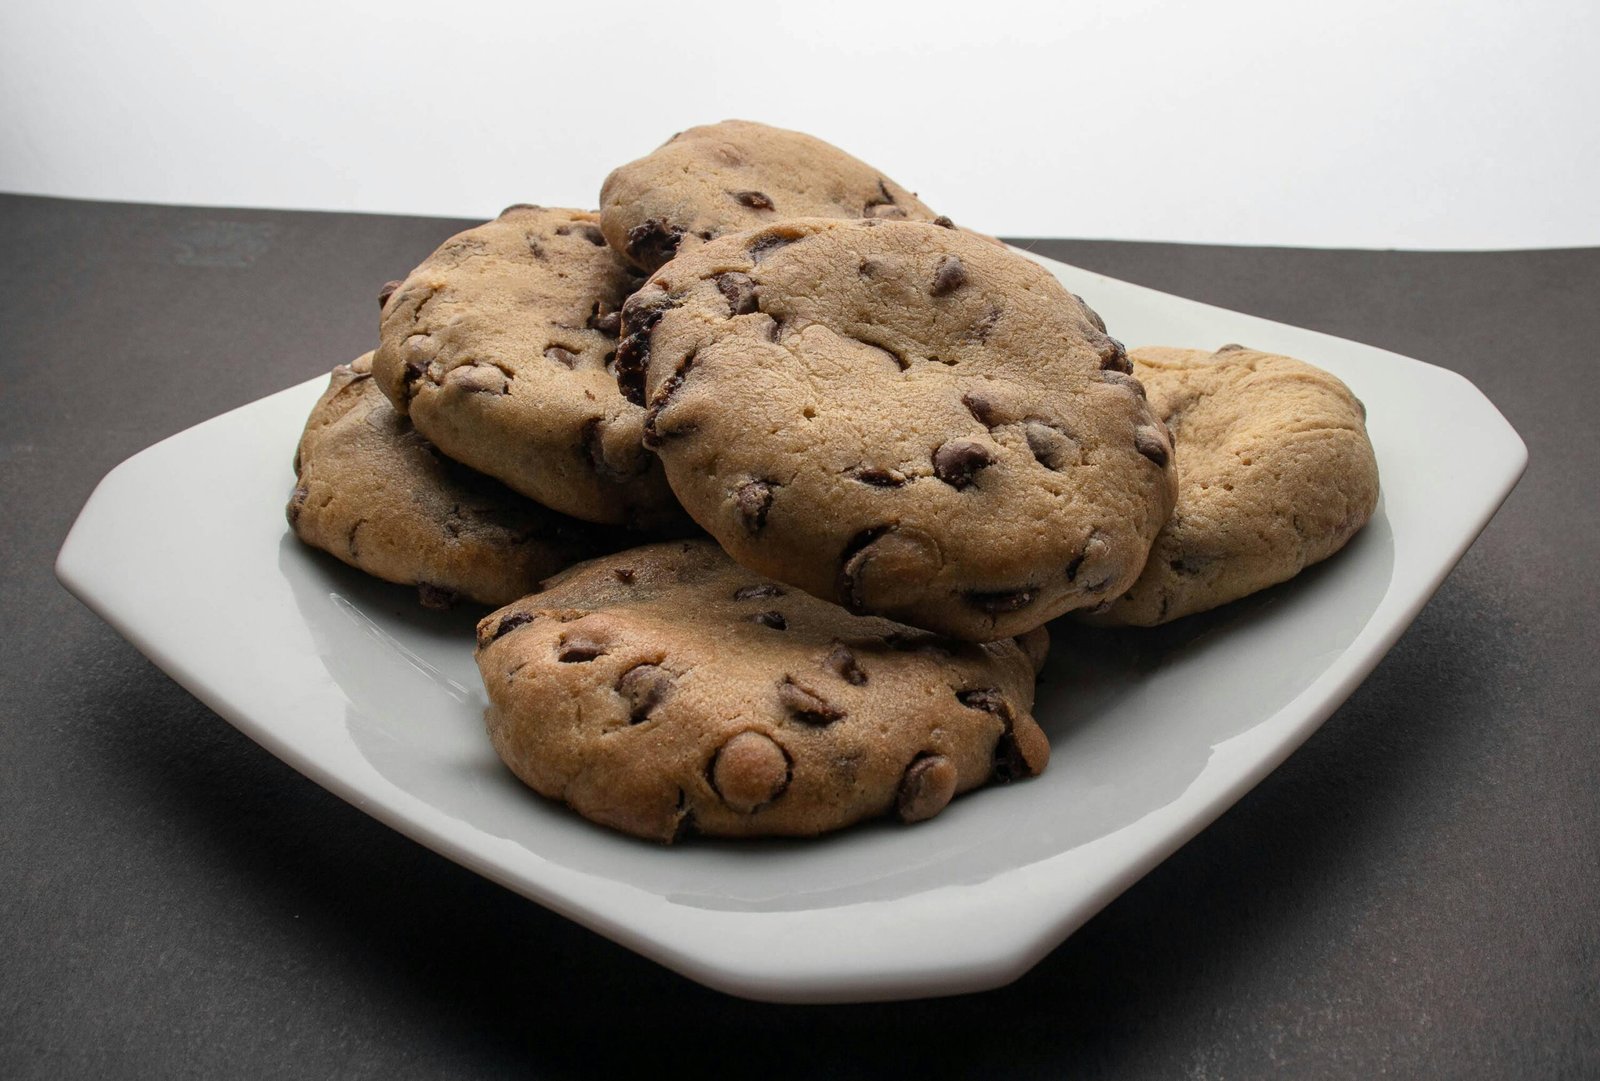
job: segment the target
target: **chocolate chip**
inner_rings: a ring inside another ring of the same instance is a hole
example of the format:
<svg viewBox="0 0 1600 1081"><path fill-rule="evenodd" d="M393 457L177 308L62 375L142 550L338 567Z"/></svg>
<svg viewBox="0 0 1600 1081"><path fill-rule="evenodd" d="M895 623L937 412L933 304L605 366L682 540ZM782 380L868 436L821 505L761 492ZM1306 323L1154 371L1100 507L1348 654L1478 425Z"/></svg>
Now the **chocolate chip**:
<svg viewBox="0 0 1600 1081"><path fill-rule="evenodd" d="M760 292L755 282L749 275L737 272L729 272L717 276L715 279L718 289L728 302L730 317L754 313L759 311Z"/></svg>
<svg viewBox="0 0 1600 1081"><path fill-rule="evenodd" d="M1079 571L1086 557L1086 551L1080 551L1066 564L1065 573L1066 580L1070 583L1074 582Z"/></svg>
<svg viewBox="0 0 1600 1081"><path fill-rule="evenodd" d="M837 643L822 662L825 667L852 685L861 686L868 682L868 675L861 669L854 653L842 643Z"/></svg>
<svg viewBox="0 0 1600 1081"><path fill-rule="evenodd" d="M761 234L750 243L748 251L753 261L759 262L772 252L787 246L798 240L800 236L782 232L772 231Z"/></svg>
<svg viewBox="0 0 1600 1081"><path fill-rule="evenodd" d="M940 214L933 219L932 224L949 229L955 229L956 227L951 218Z"/></svg>
<svg viewBox="0 0 1600 1081"><path fill-rule="evenodd" d="M613 308L604 301L596 301L586 322L586 326L610 337L617 337L620 331L621 323L621 315L620 310Z"/></svg>
<svg viewBox="0 0 1600 1081"><path fill-rule="evenodd" d="M575 232L580 234L592 244L598 247L603 247L607 244L601 229L594 225L587 223L574 228Z"/></svg>
<svg viewBox="0 0 1600 1081"><path fill-rule="evenodd" d="M795 719L809 725L820 727L836 722L846 716L845 711L830 704L819 695L795 682L792 677L787 677L779 684L778 693L779 702Z"/></svg>
<svg viewBox="0 0 1600 1081"><path fill-rule="evenodd" d="M531 623L535 617L531 614L522 612L515 612L501 619L488 641L495 641L512 631ZM487 644L485 641L479 644Z"/></svg>
<svg viewBox="0 0 1600 1081"><path fill-rule="evenodd" d="M631 403L644 406L645 372L650 354L651 336L656 325L666 313L677 306L679 302L663 290L655 290L648 293L642 290L630 296L623 306L621 332L625 335L619 345L616 356L616 372L619 389Z"/></svg>
<svg viewBox="0 0 1600 1081"><path fill-rule="evenodd" d="M1001 422L996 409L990 400L980 395L969 393L962 396L962 402L979 422L987 427L994 427Z"/></svg>
<svg viewBox="0 0 1600 1081"><path fill-rule="evenodd" d="M1228 343L1217 348L1216 353L1221 353L1237 351L1245 351L1248 347L1238 343Z"/></svg>
<svg viewBox="0 0 1600 1081"><path fill-rule="evenodd" d="M286 515L290 526L297 524L309 494L308 488L302 485L295 488L286 509ZM297 453L296 472L299 473Z"/></svg>
<svg viewBox="0 0 1600 1081"><path fill-rule="evenodd" d="M1142 426L1136 429L1134 436L1134 444L1139 453L1159 467L1166 467L1170 458L1170 449L1164 435L1151 426Z"/></svg>
<svg viewBox="0 0 1600 1081"><path fill-rule="evenodd" d="M933 456L933 466L935 474L940 480L959 490L972 484L975 476L979 471L993 463L994 459L992 452L981 444L968 440L958 439L946 442L936 450Z"/></svg>
<svg viewBox="0 0 1600 1081"><path fill-rule="evenodd" d="M579 358L579 354L560 346L552 345L544 350L544 356L557 362L569 369L574 369Z"/></svg>
<svg viewBox="0 0 1600 1081"><path fill-rule="evenodd" d="M1099 357L1102 370L1131 374L1133 365L1127 356L1125 348L1120 341L1107 335L1099 334L1090 341Z"/></svg>
<svg viewBox="0 0 1600 1081"><path fill-rule="evenodd" d="M629 231L624 248L624 253L637 264L653 270L672 259L681 241L684 231L681 227L670 226L657 219L649 219Z"/></svg>
<svg viewBox="0 0 1600 1081"><path fill-rule="evenodd" d="M526 203L515 203L507 206L502 210L500 216L504 216L514 211L523 210L538 210L542 208L536 204Z"/></svg>
<svg viewBox="0 0 1600 1081"><path fill-rule="evenodd" d="M1079 461L1078 443L1057 426L1038 420L1030 420L1025 423L1024 431L1029 448L1039 463L1049 469L1060 472Z"/></svg>
<svg viewBox="0 0 1600 1081"><path fill-rule="evenodd" d="M613 568L613 574L622 584L633 584L637 575L633 568Z"/></svg>
<svg viewBox="0 0 1600 1081"><path fill-rule="evenodd" d="M782 631L787 629L787 622L782 613L776 610L759 612L750 617L752 621L772 629Z"/></svg>
<svg viewBox="0 0 1600 1081"><path fill-rule="evenodd" d="M772 583L758 583L739 588L733 595L734 600L739 601L759 598L783 596L787 592L781 587Z"/></svg>
<svg viewBox="0 0 1600 1081"><path fill-rule="evenodd" d="M770 736L747 729L736 734L719 748L707 770L709 784L726 805L738 813L749 814L781 797L789 785L792 775L792 764L786 752Z"/></svg>
<svg viewBox="0 0 1600 1081"><path fill-rule="evenodd" d="M1018 745L1011 727L1010 718L1007 714L1005 729L997 741L994 751L994 779L1001 783L1008 783L1018 778L1035 775L1038 771L1033 764L1029 762Z"/></svg>
<svg viewBox="0 0 1600 1081"><path fill-rule="evenodd" d="M879 526L860 531L847 543L841 553L839 574L836 589L842 605L859 613L864 602L861 592L861 574L870 558L870 546L881 537L892 531L893 526Z"/></svg>
<svg viewBox="0 0 1600 1081"><path fill-rule="evenodd" d="M750 535L759 534L764 527L772 503L775 486L771 481L755 480L742 485L734 494L734 503L736 511Z"/></svg>
<svg viewBox="0 0 1600 1081"><path fill-rule="evenodd" d="M748 208L762 210L774 210L774 205L771 199L764 193L757 191L740 191L729 193L737 202Z"/></svg>
<svg viewBox="0 0 1600 1081"><path fill-rule="evenodd" d="M429 583L421 582L418 586L419 601L423 607L436 610L445 610L454 606L461 597L456 591Z"/></svg>
<svg viewBox="0 0 1600 1081"><path fill-rule="evenodd" d="M997 688L980 688L960 691L956 693L957 700L966 707L1000 715L1008 709L1004 697Z"/></svg>
<svg viewBox="0 0 1600 1081"><path fill-rule="evenodd" d="M1032 603L1036 596L1036 590L1030 587L1014 590L982 592L970 592L965 595L965 601L989 615L1002 614L1019 610Z"/></svg>
<svg viewBox="0 0 1600 1081"><path fill-rule="evenodd" d="M494 366L485 364L466 364L451 370L445 381L446 385L467 393L505 394L508 390L509 382L504 372Z"/></svg>
<svg viewBox="0 0 1600 1081"><path fill-rule="evenodd" d="M643 427L642 442L646 447L657 448L667 439L688 434L698 429L694 424L681 424L677 427L663 431L658 425L660 413L669 405L673 397L680 389L696 361L697 353L691 352L668 379L658 388L647 411Z"/></svg>
<svg viewBox="0 0 1600 1081"><path fill-rule="evenodd" d="M870 486L882 488L897 488L906 484L908 479L904 474L897 470L862 466L852 471L849 476L853 479Z"/></svg>
<svg viewBox="0 0 1600 1081"><path fill-rule="evenodd" d="M380 310L386 306L390 298L404 283L398 280L391 280L384 283L379 292L378 297L380 306Z"/></svg>
<svg viewBox="0 0 1600 1081"><path fill-rule="evenodd" d="M933 753L924 753L912 762L901 779L896 798L896 813L903 822L912 823L931 818L948 805L955 792L957 781L957 769L948 757Z"/></svg>
<svg viewBox="0 0 1600 1081"><path fill-rule="evenodd" d="M931 295L937 297L948 295L967 283L968 279L964 265L958 256L948 254L941 257L936 267L930 291Z"/></svg>
<svg viewBox="0 0 1600 1081"><path fill-rule="evenodd" d="M560 641L557 659L563 663L583 663L591 661L606 654L607 650L604 644L591 638L580 631L563 635Z"/></svg>
<svg viewBox="0 0 1600 1081"><path fill-rule="evenodd" d="M645 663L634 666L621 675L616 684L616 690L629 703L629 724L638 724L648 719L650 713L664 701L673 689L674 681L671 673L656 664Z"/></svg>

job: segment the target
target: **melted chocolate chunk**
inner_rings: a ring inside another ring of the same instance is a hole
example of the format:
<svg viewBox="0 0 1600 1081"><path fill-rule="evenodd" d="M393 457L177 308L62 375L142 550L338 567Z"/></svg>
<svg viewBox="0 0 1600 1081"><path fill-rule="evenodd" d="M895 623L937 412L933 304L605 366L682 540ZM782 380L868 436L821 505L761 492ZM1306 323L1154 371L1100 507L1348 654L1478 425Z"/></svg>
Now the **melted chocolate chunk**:
<svg viewBox="0 0 1600 1081"><path fill-rule="evenodd" d="M992 452L981 444L969 440L957 439L944 443L933 454L933 464L935 475L942 481L959 490L970 485L979 471L993 463L994 459Z"/></svg>
<svg viewBox="0 0 1600 1081"><path fill-rule="evenodd" d="M1139 453L1159 467L1166 467L1170 458L1170 449L1164 436L1154 428L1147 426L1142 426L1136 429L1134 436L1134 444Z"/></svg>
<svg viewBox="0 0 1600 1081"><path fill-rule="evenodd" d="M771 199L765 194L759 191L740 191L729 193L737 202L748 208L762 210L774 210L774 205Z"/></svg>
<svg viewBox="0 0 1600 1081"><path fill-rule="evenodd" d="M737 316L759 312L760 291L754 280L748 275L737 272L729 272L717 276L715 279L718 289L728 302L730 316Z"/></svg>
<svg viewBox="0 0 1600 1081"><path fill-rule="evenodd" d="M948 295L967 283L968 277L963 262L956 255L944 255L940 259L936 267L930 291L931 295L937 297Z"/></svg>
<svg viewBox="0 0 1600 1081"><path fill-rule="evenodd" d="M616 691L629 703L629 724L638 724L648 719L651 712L664 701L673 689L674 681L671 673L657 664L643 663L629 669L617 680Z"/></svg>
<svg viewBox="0 0 1600 1081"><path fill-rule="evenodd" d="M734 502L736 510L746 529L752 535L759 534L764 527L771 506L776 485L765 480L755 480L742 485L734 494Z"/></svg>
<svg viewBox="0 0 1600 1081"><path fill-rule="evenodd" d="M742 587L735 591L732 599L739 601L758 598L775 597L786 595L786 590L774 583L759 583Z"/></svg>
<svg viewBox="0 0 1600 1081"><path fill-rule="evenodd" d="M787 622L782 613L776 610L759 612L750 617L753 622L772 629L782 631L787 629Z"/></svg>
<svg viewBox="0 0 1600 1081"><path fill-rule="evenodd" d="M865 685L868 681L868 676L860 667L855 655L845 644L837 643L823 660L823 666L852 685L858 686Z"/></svg>
<svg viewBox="0 0 1600 1081"><path fill-rule="evenodd" d="M378 301L380 305L380 310L386 306L390 298L404 283L398 280L391 280L384 283L379 292L378 297Z"/></svg>
<svg viewBox="0 0 1600 1081"><path fill-rule="evenodd" d="M624 248L625 254L638 264L654 269L671 260L681 242L684 231L681 227L671 226L656 219L649 219L629 231Z"/></svg>
<svg viewBox="0 0 1600 1081"><path fill-rule="evenodd" d="M795 682L792 677L786 677L777 690L779 702L796 720L809 725L819 727L831 724L846 716L845 711L829 703L819 695Z"/></svg>

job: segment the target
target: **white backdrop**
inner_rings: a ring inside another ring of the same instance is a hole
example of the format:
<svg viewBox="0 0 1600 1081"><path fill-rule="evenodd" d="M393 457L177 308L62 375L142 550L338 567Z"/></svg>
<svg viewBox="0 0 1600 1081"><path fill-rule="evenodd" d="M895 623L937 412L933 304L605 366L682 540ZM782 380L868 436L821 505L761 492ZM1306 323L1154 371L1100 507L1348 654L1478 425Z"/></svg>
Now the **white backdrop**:
<svg viewBox="0 0 1600 1081"><path fill-rule="evenodd" d="M1002 234L1356 247L1489 248L1600 245L1600 4L1597 0L1292 2L1115 0L1075 3L687 2L612 0L546 5L495 0L277 1L263 5L194 0L0 2L0 190L141 201L489 216L511 201L593 206L604 173L690 125L736 116L810 131L870 161L961 222Z"/></svg>

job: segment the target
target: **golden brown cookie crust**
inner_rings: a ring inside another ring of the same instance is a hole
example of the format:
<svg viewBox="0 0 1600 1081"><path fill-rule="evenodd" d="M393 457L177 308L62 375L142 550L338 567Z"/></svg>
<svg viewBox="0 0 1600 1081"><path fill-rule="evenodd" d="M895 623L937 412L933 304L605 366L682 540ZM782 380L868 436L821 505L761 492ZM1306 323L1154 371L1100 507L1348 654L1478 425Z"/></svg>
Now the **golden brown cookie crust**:
<svg viewBox="0 0 1600 1081"><path fill-rule="evenodd" d="M289 523L300 540L378 578L418 587L422 603L438 608L462 599L499 606L526 594L539 580L576 561L615 547L602 531L539 506L490 479L442 457L388 402L371 378L371 353L334 369L328 387L311 412L295 456L297 483L286 510Z"/></svg>
<svg viewBox="0 0 1600 1081"><path fill-rule="evenodd" d="M618 365L624 390L650 405L644 429L686 511L742 565L848 607L971 640L1011 637L1072 609L1091 607L1120 594L1134 581L1175 497L1167 434L1149 407L1122 350L1095 316L1040 266L974 237L927 223L806 219L715 240L667 264L627 302Z"/></svg>
<svg viewBox="0 0 1600 1081"><path fill-rule="evenodd" d="M1379 495L1377 463L1365 427L1365 409L1345 385L1332 375L1298 359L1227 345L1217 352L1154 347L1133 351L1134 370L1173 436L1178 476L1178 499L1172 517L1157 539L1142 575L1096 622L1152 626L1224 604L1283 581L1340 550L1371 517Z"/></svg>
<svg viewBox="0 0 1600 1081"><path fill-rule="evenodd" d="M589 521L653 528L681 518L657 461L640 446L644 411L619 394L613 369L620 307L638 279L605 245L594 213L517 205L495 220L452 237L407 277L384 302L374 372L383 392L444 453L563 513Z"/></svg>
<svg viewBox="0 0 1600 1081"><path fill-rule="evenodd" d="M719 236L799 217L868 218L932 221L937 215L912 193L868 164L813 136L748 121L730 120L683 131L650 154L616 169L605 180L600 194L601 226L610 245L638 268L652 272L671 258Z"/></svg>
<svg viewBox="0 0 1600 1081"><path fill-rule="evenodd" d="M666 843L691 830L716 836L813 835L891 812L910 822L933 816L954 796L991 780L1036 775L1048 761L1048 743L1031 716L1034 674L1030 658L1016 642L960 643L876 618L861 617L741 569L708 541L653 545L590 561L549 580L543 591L493 613L479 623L477 658L489 697L487 728L498 754L525 783L598 823Z"/></svg>

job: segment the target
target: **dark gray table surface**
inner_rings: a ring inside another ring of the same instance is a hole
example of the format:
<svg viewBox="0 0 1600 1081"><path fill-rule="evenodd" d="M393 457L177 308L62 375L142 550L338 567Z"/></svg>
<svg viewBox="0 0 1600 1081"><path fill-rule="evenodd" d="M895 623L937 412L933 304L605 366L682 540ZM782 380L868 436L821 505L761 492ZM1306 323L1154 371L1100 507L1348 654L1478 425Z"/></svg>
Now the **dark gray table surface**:
<svg viewBox="0 0 1600 1081"><path fill-rule="evenodd" d="M591 1077L680 1066L758 1076L1256 1077L1261 1076L1600 1077L1600 638L1598 623L1600 250L1424 255L1040 240L1036 251L1160 289L1375 344L1462 372L1498 405L1530 446L1531 468L1495 520L1375 673L1283 767L1012 986L978 996L871 1006L779 1007L735 1000L682 979L408 841L293 772L190 697L55 583L51 562L82 503L107 470L152 442L356 356L375 340L378 284L404 273L461 223L428 219L137 206L0 196L0 538L4 649L0 657L0 1077Z"/></svg>

